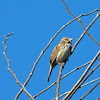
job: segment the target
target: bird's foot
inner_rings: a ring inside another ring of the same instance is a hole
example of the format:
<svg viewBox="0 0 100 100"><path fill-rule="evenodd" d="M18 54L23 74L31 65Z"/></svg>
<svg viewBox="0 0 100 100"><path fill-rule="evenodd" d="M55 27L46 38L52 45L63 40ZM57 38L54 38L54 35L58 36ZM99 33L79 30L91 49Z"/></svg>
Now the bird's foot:
<svg viewBox="0 0 100 100"><path fill-rule="evenodd" d="M62 66L63 70L64 68L65 62L61 63L57 63L61 66Z"/></svg>

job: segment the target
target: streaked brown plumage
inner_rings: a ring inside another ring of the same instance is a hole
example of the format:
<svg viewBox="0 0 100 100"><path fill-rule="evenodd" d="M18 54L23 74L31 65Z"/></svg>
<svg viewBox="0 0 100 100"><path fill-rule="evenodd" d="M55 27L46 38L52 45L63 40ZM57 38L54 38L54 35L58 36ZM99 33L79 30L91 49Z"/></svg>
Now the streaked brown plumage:
<svg viewBox="0 0 100 100"><path fill-rule="evenodd" d="M57 65L64 62L66 63L66 62L69 57L71 53L72 43L71 42L72 38L64 37L63 37L58 45L54 46L56 47L54 48L50 58L50 68L48 76L48 80L47 80L49 83L50 76L52 72L52 69Z"/></svg>

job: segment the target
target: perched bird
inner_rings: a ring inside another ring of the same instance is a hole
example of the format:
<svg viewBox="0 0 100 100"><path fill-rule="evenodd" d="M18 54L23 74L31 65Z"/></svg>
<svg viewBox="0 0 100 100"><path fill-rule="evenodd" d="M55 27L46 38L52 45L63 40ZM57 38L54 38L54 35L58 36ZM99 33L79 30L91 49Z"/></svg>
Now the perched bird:
<svg viewBox="0 0 100 100"><path fill-rule="evenodd" d="M47 80L49 83L50 76L52 72L52 70L56 65L60 64L61 66L61 63L66 63L66 62L68 59L71 53L72 43L71 42L72 38L64 37L63 37L58 45L54 46L56 47L54 48L50 58L50 68L48 76L48 80Z"/></svg>

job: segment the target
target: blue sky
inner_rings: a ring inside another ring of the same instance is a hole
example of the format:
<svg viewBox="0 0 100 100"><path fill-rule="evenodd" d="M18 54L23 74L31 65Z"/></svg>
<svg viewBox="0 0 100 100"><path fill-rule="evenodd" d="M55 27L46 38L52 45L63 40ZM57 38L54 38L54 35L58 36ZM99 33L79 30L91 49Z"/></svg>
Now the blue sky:
<svg viewBox="0 0 100 100"><path fill-rule="evenodd" d="M44 0L3 0L1 1L0 2L0 49L0 80L1 78L0 87L1 91L0 95L0 99L5 100L14 100L15 97L21 87L16 83L13 77L9 71L7 69L7 64L4 56L3 53L4 50L2 42L4 40L3 35L5 35L8 33L14 32L14 35L10 36L6 44L7 46L7 55L10 60L10 64L11 68L15 74L16 74L19 81L23 84L27 78L29 74L30 73L34 63L38 57L40 53L48 43L50 40L59 29L69 21L73 19L73 17L67 12L65 7L61 0L48 0L50 1ZM58 44L61 38L64 37L69 37L73 38L72 44L75 45L74 44L82 33L84 31L82 27L78 21L75 21L69 25L60 32L54 40L50 46L45 52L38 63L35 70L33 75L26 87L26 88L32 96L36 95L39 92L44 89L48 86L53 82L57 80L58 76L59 69L59 65L54 69L50 79L50 83L47 83L47 78L49 70L49 62L51 53L56 44ZM93 58L96 54L100 48L89 36L85 35L84 37L78 45L74 52L69 59L69 60L66 64L62 74L63 75L67 73L73 69L93 59ZM77 16L88 13L96 9L100 9L100 0L84 0L80 1L80 0L69 1L65 0L69 8L72 12L74 14ZM86 67L83 68L75 72L62 80L61 83L60 94L70 90L74 85L80 77L84 71ZM99 17L89 30L88 32L100 43L100 17ZM44 93L36 98L36 100L50 100L54 98L56 93L56 85L54 85L54 86ZM95 82L91 84L78 90L71 100L77 100L93 87L97 82ZM96 100L99 96L100 98L100 84L92 93L87 96L84 100ZM98 13L100 13L100 11L92 14L91 15L82 17L81 20L86 28L96 15ZM96 78L100 77L100 68L98 68L90 77L86 82L90 81ZM29 98L23 91L18 100L29 100ZM95 67L100 61L100 60L97 60L93 65L91 69Z"/></svg>

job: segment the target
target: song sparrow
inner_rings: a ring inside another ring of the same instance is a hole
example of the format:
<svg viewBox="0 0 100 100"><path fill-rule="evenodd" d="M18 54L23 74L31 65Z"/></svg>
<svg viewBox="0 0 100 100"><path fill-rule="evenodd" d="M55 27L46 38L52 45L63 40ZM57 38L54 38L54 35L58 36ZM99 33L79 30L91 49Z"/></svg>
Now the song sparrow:
<svg viewBox="0 0 100 100"><path fill-rule="evenodd" d="M58 45L54 46L56 47L54 48L50 58L50 68L48 76L48 80L47 80L49 83L50 76L52 72L52 70L56 65L60 64L61 66L61 63L66 63L66 62L68 59L71 53L72 43L71 42L72 38L64 37L63 37Z"/></svg>

